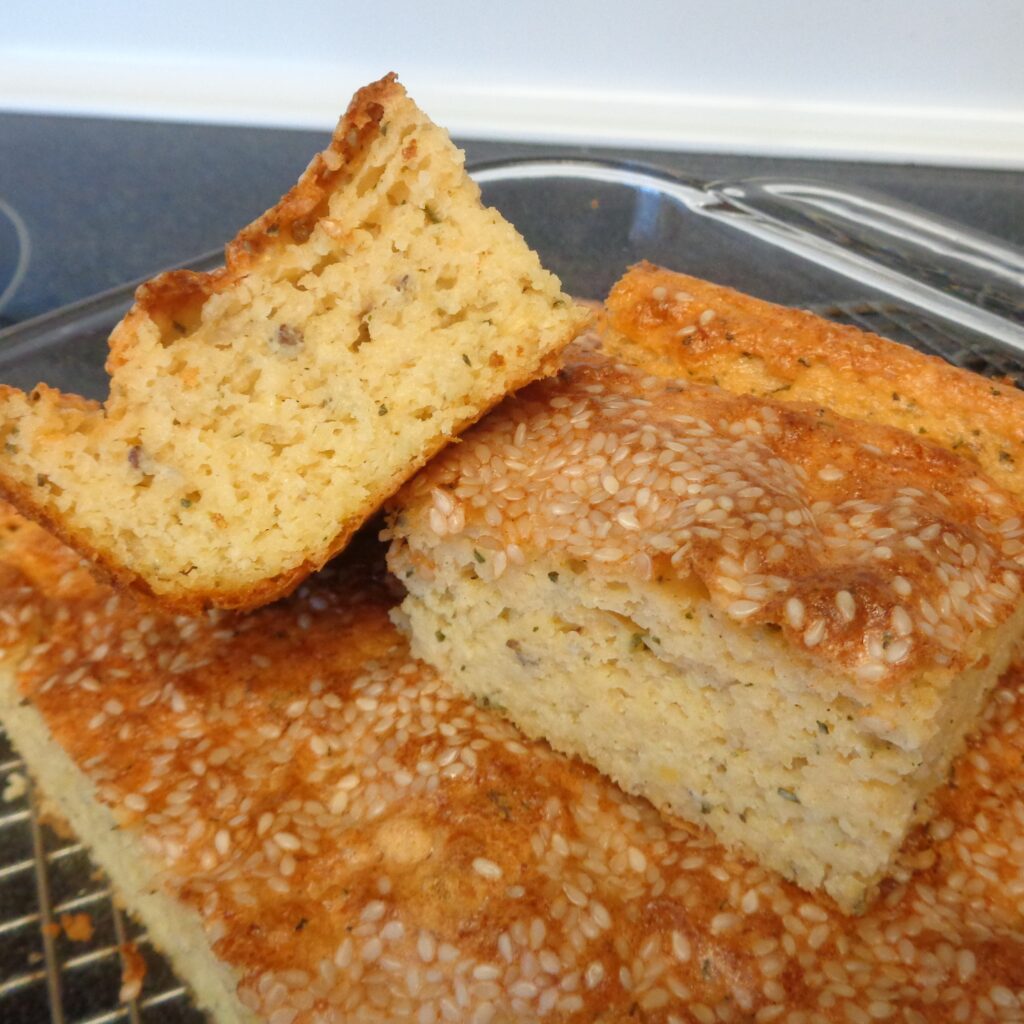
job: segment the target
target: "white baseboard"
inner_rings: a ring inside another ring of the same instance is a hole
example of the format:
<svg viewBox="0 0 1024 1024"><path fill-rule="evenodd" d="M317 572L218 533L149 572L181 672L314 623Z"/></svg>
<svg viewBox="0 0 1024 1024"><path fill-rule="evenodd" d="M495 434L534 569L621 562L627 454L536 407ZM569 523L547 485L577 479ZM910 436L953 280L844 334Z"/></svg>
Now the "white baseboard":
<svg viewBox="0 0 1024 1024"><path fill-rule="evenodd" d="M642 92L524 88L468 89L422 75L407 84L418 102L456 137L567 143L985 167L1024 168L1024 106L1017 111L931 107L855 105ZM232 124L327 129L332 127L355 88L388 69L362 70L304 63L268 64L242 61L215 65L166 62L0 53L0 108L13 111Z"/></svg>

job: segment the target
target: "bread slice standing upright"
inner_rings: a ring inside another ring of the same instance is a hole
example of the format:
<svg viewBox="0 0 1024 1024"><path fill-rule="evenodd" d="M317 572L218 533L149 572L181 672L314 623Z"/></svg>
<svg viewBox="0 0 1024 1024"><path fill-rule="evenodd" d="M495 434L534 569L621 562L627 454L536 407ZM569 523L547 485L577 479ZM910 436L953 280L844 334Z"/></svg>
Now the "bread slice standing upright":
<svg viewBox="0 0 1024 1024"><path fill-rule="evenodd" d="M344 546L353 533L403 481L507 392L546 372L585 319L509 223L480 202L479 190L463 169L463 155L389 76L357 93L326 151L316 156L293 190L227 246L225 267L210 274L174 271L144 284L109 342L110 395L102 405L40 385L30 393L0 387L0 492L120 580L183 610L254 607L284 594Z"/></svg>

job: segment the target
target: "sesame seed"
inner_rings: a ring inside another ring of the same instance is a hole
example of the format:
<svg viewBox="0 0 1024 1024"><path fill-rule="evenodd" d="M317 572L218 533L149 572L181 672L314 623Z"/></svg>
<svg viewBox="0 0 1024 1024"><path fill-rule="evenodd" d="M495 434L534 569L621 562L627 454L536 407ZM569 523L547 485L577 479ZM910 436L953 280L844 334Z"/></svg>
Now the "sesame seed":
<svg viewBox="0 0 1024 1024"><path fill-rule="evenodd" d="M785 613L787 621L792 628L796 630L802 629L805 621L805 607L803 602L798 598L792 597L786 600L785 609Z"/></svg>
<svg viewBox="0 0 1024 1024"><path fill-rule="evenodd" d="M570 902L575 905L580 907L587 906L588 898L584 892L576 886L566 881L562 886L562 890Z"/></svg>
<svg viewBox="0 0 1024 1024"><path fill-rule="evenodd" d="M732 602L727 606L727 613L734 618L741 619L747 618L760 610L762 605L756 601L744 599Z"/></svg>
<svg viewBox="0 0 1024 1024"><path fill-rule="evenodd" d="M809 626L803 635L803 642L807 647L812 648L818 645L824 637L826 625L824 620L818 619Z"/></svg>
<svg viewBox="0 0 1024 1024"><path fill-rule="evenodd" d="M836 606L843 621L848 623L853 621L856 615L856 604L852 594L846 590L841 590L836 593L835 600Z"/></svg>
<svg viewBox="0 0 1024 1024"><path fill-rule="evenodd" d="M647 865L647 861L643 852L634 846L630 846L627 851L627 859L630 867L633 871L640 872L645 872Z"/></svg>
<svg viewBox="0 0 1024 1024"><path fill-rule="evenodd" d="M436 953L436 943L432 935L425 932L421 932L417 941L417 952L420 959L425 963L429 963L434 960Z"/></svg>
<svg viewBox="0 0 1024 1024"><path fill-rule="evenodd" d="M483 877L490 879L499 879L502 875L502 870L500 866L493 861L482 857L478 857L473 860L472 865L474 871Z"/></svg>

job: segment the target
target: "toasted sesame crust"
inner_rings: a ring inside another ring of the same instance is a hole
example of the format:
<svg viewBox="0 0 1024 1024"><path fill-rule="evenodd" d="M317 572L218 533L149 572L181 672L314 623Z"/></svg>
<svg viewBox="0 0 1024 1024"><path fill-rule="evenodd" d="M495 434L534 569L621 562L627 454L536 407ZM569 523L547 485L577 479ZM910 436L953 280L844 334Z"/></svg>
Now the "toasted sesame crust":
<svg viewBox="0 0 1024 1024"><path fill-rule="evenodd" d="M470 706L409 655L386 616L390 600L375 552L353 549L288 600L250 615L183 620L149 611L91 579L75 555L17 516L0 522L0 644L7 653L0 679L0 712L16 743L27 714L36 715L50 738L29 767L42 778L55 756L67 757L94 794L85 800L69 788L51 793L57 803L81 800L80 813L109 808L166 906L200 916L208 938L201 955L236 979L236 1018L300 1024L428 1018L507 1022L540 1017L561 1024L737 1020L809 1022L1019 1020L1024 988L1024 914L1018 882L1024 867L1024 690L1017 670L1005 677L930 826L911 835L880 901L858 920L724 850L706 833L663 820L643 801L625 796L597 773L520 737L493 713Z"/></svg>
<svg viewBox="0 0 1024 1024"><path fill-rule="evenodd" d="M781 638L813 663L850 678L850 692L871 707L875 696L900 688L914 693L922 672L954 673L980 657L979 641L1020 604L1024 526L1020 499L993 482L975 463L887 424L851 420L821 407L734 394L716 387L656 376L610 358L599 349L576 344L559 376L522 390L407 485L394 502L402 517L395 532L427 550L434 539L463 534L498 554L498 568L552 552L583 561L591 573L633 574L638 580L673 579L702 589L735 622L777 628Z"/></svg>
<svg viewBox="0 0 1024 1024"><path fill-rule="evenodd" d="M852 418L898 426L980 465L1002 488L1024 495L1024 394L1011 383L987 379L888 339L796 309L779 306L729 288L642 262L630 270L613 288L606 303L609 326L623 336L612 343L624 358L637 358L653 372L716 385L730 391L821 405Z"/></svg>

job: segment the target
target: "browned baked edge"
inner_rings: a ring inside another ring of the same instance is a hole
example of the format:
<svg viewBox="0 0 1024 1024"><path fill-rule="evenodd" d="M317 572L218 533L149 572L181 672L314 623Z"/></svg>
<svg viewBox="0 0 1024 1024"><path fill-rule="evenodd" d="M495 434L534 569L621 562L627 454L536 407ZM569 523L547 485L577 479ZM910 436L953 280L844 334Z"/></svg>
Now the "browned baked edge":
<svg viewBox="0 0 1024 1024"><path fill-rule="evenodd" d="M778 305L726 287L644 262L636 264L615 284L606 301L608 325L643 350L643 362L651 371L774 398L823 404L844 415L897 425L979 464L1004 488L1024 494L1024 394L1011 383L989 379L875 334L829 320L807 311ZM688 301L675 301L679 290L690 297Z"/></svg>
<svg viewBox="0 0 1024 1024"><path fill-rule="evenodd" d="M225 266L209 272L173 270L143 283L136 291L134 305L112 334L106 368L109 373L126 362L131 350L135 323L143 319L153 320L172 338L196 318L208 297L227 289L242 279L260 256L291 243L300 244L308 239L318 219L325 213L328 196L351 176L351 165L359 160L376 136L388 102L406 95L393 72L358 91L337 126L328 148L314 157L295 185L270 209L240 231L225 247ZM340 157L340 164L333 170L324 156L329 152Z"/></svg>

